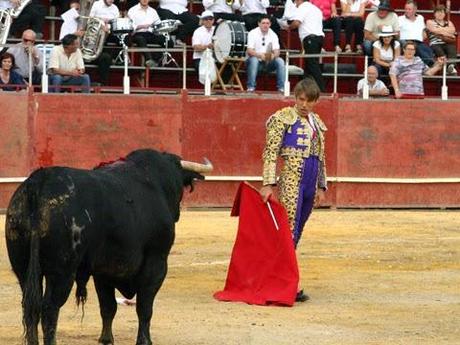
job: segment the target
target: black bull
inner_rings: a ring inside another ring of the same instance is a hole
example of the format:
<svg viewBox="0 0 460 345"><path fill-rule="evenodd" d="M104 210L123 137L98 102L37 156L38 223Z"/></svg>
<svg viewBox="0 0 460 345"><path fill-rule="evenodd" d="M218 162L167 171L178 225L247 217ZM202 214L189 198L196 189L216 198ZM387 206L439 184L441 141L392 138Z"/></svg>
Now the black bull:
<svg viewBox="0 0 460 345"><path fill-rule="evenodd" d="M17 189L8 207L6 221L6 239L9 258L22 290L23 323L25 328L25 340L28 345L38 345L38 324L41 319L45 345L56 344L56 332L59 309L66 302L75 281L77 303L85 303L87 296L86 284L92 275L98 297L103 326L99 342L103 344L113 344L112 323L116 310L115 289L119 290L125 297L130 298L137 294L138 335L136 344L152 344L149 331L154 299L165 278L167 270L167 258L175 237L175 223L179 218L181 200L184 187L193 188L193 180L205 178L199 173L210 171L213 166L181 161L176 155L148 150L139 150L131 153L123 160L91 170L84 170L62 167L51 167L37 170ZM47 283L43 289L43 277Z"/></svg>

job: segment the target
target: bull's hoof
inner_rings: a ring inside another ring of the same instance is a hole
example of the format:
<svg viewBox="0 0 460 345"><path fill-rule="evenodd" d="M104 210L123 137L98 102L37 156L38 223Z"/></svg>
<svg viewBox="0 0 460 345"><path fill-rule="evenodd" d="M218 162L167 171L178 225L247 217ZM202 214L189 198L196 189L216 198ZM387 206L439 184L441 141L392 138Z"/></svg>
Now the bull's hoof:
<svg viewBox="0 0 460 345"><path fill-rule="evenodd" d="M304 302L310 299L308 295L305 294L303 290L301 290L298 292L297 293L295 301L298 302Z"/></svg>

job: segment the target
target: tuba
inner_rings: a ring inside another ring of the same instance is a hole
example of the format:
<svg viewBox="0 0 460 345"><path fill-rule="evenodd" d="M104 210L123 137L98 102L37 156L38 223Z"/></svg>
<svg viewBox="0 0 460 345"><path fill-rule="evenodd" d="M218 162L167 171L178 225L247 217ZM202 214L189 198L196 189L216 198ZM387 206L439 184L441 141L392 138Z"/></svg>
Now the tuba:
<svg viewBox="0 0 460 345"><path fill-rule="evenodd" d="M94 60L98 58L102 51L107 34L105 30L105 23L102 19L90 17L87 20L85 31L81 41L81 48L82 56L84 60L89 62Z"/></svg>
<svg viewBox="0 0 460 345"><path fill-rule="evenodd" d="M22 0L17 7L13 8L6 9L0 10L0 44L2 45L6 43L9 33L13 19L18 17L22 11L32 0Z"/></svg>
<svg viewBox="0 0 460 345"><path fill-rule="evenodd" d="M85 32L81 40L81 50L83 59L89 62L98 58L102 51L107 34L104 29L105 25L104 21L98 18L88 17L90 13L94 0L80 0L80 6L79 29Z"/></svg>

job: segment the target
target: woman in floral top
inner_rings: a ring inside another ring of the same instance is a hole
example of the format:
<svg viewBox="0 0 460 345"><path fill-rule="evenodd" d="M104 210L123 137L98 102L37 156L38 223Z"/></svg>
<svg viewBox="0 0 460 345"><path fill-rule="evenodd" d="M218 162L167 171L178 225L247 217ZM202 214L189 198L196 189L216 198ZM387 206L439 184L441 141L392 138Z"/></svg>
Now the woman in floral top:
<svg viewBox="0 0 460 345"><path fill-rule="evenodd" d="M423 75L433 75L441 70L445 59L439 57L431 69L422 61L420 57L415 56L416 46L414 42L408 41L404 45L403 50L404 54L396 58L391 65L390 71L389 73L392 85L394 89L396 98L400 98L406 95L424 95L423 79Z"/></svg>

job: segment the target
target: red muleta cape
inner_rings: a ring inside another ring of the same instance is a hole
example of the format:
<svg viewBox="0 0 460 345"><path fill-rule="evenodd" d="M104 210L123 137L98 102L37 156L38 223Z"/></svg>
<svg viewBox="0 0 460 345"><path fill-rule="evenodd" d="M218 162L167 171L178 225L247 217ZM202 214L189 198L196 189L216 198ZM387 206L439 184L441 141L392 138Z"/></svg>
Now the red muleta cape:
<svg viewBox="0 0 460 345"><path fill-rule="evenodd" d="M221 301L238 301L260 305L281 305L290 306L294 304L298 286L299 274L294 246L286 212L283 206L276 201L270 200L270 205L279 228L277 229L267 204L263 202L259 193L256 189L247 183L241 183L237 192L233 206L231 216L239 216L239 223L237 236L233 249L224 290L215 293L214 297Z"/></svg>

